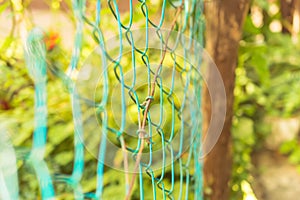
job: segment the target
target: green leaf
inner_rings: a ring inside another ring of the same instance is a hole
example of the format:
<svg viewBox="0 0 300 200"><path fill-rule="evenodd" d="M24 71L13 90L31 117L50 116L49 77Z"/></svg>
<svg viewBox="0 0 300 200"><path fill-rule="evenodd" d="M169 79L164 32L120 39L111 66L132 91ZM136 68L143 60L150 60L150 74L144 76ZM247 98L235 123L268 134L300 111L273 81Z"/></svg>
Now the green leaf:
<svg viewBox="0 0 300 200"><path fill-rule="evenodd" d="M284 154L287 154L293 151L297 145L297 141L296 140L292 140L290 141L284 142L280 147L279 151Z"/></svg>
<svg viewBox="0 0 300 200"><path fill-rule="evenodd" d="M293 151L289 158L289 161L293 164L299 164L300 162L300 147L299 147L294 151Z"/></svg>
<svg viewBox="0 0 300 200"><path fill-rule="evenodd" d="M254 0L254 3L260 7L261 8L265 10L268 10L269 8L269 2L265 0Z"/></svg>
<svg viewBox="0 0 300 200"><path fill-rule="evenodd" d="M254 132L254 124L253 120L245 117L239 119L237 124L234 126L232 130L234 138L240 141L249 145L251 145L254 143L254 139L255 139L253 134Z"/></svg>
<svg viewBox="0 0 300 200"><path fill-rule="evenodd" d="M0 14L10 5L10 1L7 1L1 5L0 6Z"/></svg>
<svg viewBox="0 0 300 200"><path fill-rule="evenodd" d="M254 25L250 16L247 16L245 20L244 28L244 32L246 32L248 34L252 36L252 35L259 34L261 32L260 29L256 28Z"/></svg>

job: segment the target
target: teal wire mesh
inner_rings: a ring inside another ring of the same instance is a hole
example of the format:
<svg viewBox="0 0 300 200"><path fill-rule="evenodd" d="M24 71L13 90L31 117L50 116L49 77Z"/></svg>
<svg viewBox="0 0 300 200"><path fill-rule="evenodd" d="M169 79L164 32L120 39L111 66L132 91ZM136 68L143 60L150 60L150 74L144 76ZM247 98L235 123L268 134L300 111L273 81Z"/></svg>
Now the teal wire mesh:
<svg viewBox="0 0 300 200"><path fill-rule="evenodd" d="M82 0L74 0L72 3L73 13L76 24L75 40L71 58L66 73L61 69L53 67L47 60L43 31L36 28L30 31L24 45L24 52L28 72L34 84L35 97L34 114L34 129L31 149L19 151L15 160L25 161L34 171L42 199L65 198L58 195L58 185L64 184L73 191L73 199L120 199L202 199L203 192L201 152L201 79L199 72L203 39L203 2L194 0L188 1L160 1L156 14L151 14L152 5L149 1L129 2L129 12L126 17L120 12L116 1L95 1L95 14L86 14L86 2ZM66 87L70 96L74 128L74 155L72 172L66 174L49 168L45 154L47 141L47 113L47 67ZM8 155L15 155L13 146L7 145L4 158L6 164L1 164L0 190L3 199L17 199L22 188L17 189L18 174L6 172L4 168L16 168L16 162L7 162ZM84 37L91 37L99 45L95 50L84 62L83 67L80 62ZM105 33L108 23L102 20L102 15L106 15L117 36L109 38L109 34ZM95 70L96 82L91 75L86 82L84 75L87 70ZM115 184L110 177L112 173L121 175ZM121 163L115 163L116 157L121 157ZM84 29L90 30L89 34L84 35ZM93 156L86 156L85 149ZM91 168L86 172L87 166L94 164ZM104 7L108 8L109 12L103 12ZM113 183L116 187L108 187ZM117 147L115 152L112 147Z"/></svg>

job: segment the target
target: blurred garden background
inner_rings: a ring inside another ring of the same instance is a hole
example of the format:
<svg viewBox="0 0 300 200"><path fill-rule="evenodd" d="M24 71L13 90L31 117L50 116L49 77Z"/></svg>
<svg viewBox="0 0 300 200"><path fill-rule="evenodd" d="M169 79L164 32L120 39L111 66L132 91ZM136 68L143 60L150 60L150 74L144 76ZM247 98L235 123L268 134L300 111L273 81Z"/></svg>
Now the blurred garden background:
<svg viewBox="0 0 300 200"><path fill-rule="evenodd" d="M300 193L300 43L300 0L264 0L240 1L248 4L244 10L239 10L237 0L228 0L225 4L242 13L241 31L238 37L238 51L233 55L234 65L234 78L230 80L234 96L232 100L232 119L230 123L230 134L228 146L231 158L229 164L230 174L223 174L229 177L229 181L225 178L225 184L211 187L208 179L204 179L204 192L206 200L241 200L279 200L283 199L294 200L299 199ZM32 141L34 112L34 94L33 83L28 74L25 65L22 42L23 28L37 26L42 28L46 34L45 40L47 52L47 62L50 62L52 67L67 70L72 51L76 25L72 10L72 2L68 0L0 0L0 127L6 127L10 133L14 146L30 146ZM55 171L68 174L72 171L73 153L73 121L69 94L59 78L48 70L48 136L49 140L46 150L46 160L49 168ZM205 12L204 18L205 26L210 31L204 34L204 46L210 45L210 34L214 33L218 38L218 28L210 25L216 13L227 13L226 8L222 11L222 7L225 3L219 0L206 0L203 8L214 12ZM20 198L25 199L37 199L38 194L37 183L22 163L18 163L20 174ZM121 172L114 170L107 170L104 179L104 199L119 199L123 196L119 181ZM96 169L95 161L91 155L86 155L86 166L82 185L84 191L94 191L96 178L91 175ZM102 25L104 29L104 38L117 34L116 24L111 23L108 6L104 4L102 12ZM98 44L90 37L83 37L80 63L86 59ZM149 13L153 16L160 12L162 0L149 1ZM128 1L119 0L118 3L121 15L128 18ZM91 19L96 7L96 1L87 1L86 13ZM213 159L209 164L219 176L213 178L222 180L223 172L223 165L213 165ZM70 188L57 184L57 189L64 192L58 198L67 200ZM226 15L221 15L224 27L230 26L231 20L235 20ZM211 56L225 56L229 57L236 52L227 52L223 51ZM144 23L141 12L139 17L136 13L136 27ZM91 27L86 26L83 30L85 35L91 35ZM213 196L217 189L221 193L229 193L224 196ZM166 21L172 21L172 15L167 12ZM133 1L134 8L142 2ZM224 155L220 155L221 163ZM167 22L165 28L171 25ZM225 81L227 76L222 76ZM115 162L120 162L117 157ZM210 170L204 170L204 174Z"/></svg>

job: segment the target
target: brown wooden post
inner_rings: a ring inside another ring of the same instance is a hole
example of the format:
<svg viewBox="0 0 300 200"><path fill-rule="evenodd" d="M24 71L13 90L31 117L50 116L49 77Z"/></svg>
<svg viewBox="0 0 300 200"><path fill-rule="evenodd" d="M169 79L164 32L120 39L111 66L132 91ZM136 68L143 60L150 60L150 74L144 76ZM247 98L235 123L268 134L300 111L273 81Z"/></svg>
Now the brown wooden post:
<svg viewBox="0 0 300 200"><path fill-rule="evenodd" d="M205 3L206 29L206 49L216 64L224 82L227 103L226 108L227 109L225 123L220 138L212 150L205 159L204 164L204 176L205 186L212 188L212 194L206 195L205 199L216 200L225 200L229 199L230 190L229 185L229 181L231 176L232 164L231 139L231 130L233 111L233 93L235 82L235 70L237 63L238 50L243 24L249 5L250 0L216 0ZM204 123L203 122L204 135L208 128L211 115L210 98L208 90L204 89L203 99ZM210 74L207 84L214 84L215 78L214 74ZM218 99L214 99L214 101L218 101Z"/></svg>

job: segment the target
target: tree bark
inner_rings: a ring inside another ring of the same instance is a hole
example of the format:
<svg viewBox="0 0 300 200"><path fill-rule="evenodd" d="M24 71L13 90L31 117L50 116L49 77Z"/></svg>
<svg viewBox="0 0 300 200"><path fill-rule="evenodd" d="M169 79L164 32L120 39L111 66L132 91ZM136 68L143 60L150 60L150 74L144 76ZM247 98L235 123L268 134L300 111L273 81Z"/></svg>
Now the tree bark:
<svg viewBox="0 0 300 200"><path fill-rule="evenodd" d="M283 21L283 26L282 33L287 33L291 34L291 30L292 31L290 27L292 27L293 22L293 18L294 8L295 0L280 0L280 5L281 17Z"/></svg>
<svg viewBox="0 0 300 200"><path fill-rule="evenodd" d="M250 0L223 0L219 1L213 1L205 4L206 22L206 49L216 64L223 80L226 94L226 117L222 132L218 141L212 150L204 160L204 177L205 187L208 187L213 191L209 194L205 194L206 198L204 199L217 200L225 200L229 199L230 191L229 183L231 175L232 167L231 136L231 130L233 111L233 93L235 82L235 69L237 64L238 48L242 30L242 26L249 7ZM212 114L219 114L217 113L212 113L210 95L208 90L204 87L203 96L203 104L204 120L203 124L204 138L208 128ZM209 77L206 84L214 84L217 76L209 72ZM212 99L212 101L218 101L218 99Z"/></svg>
<svg viewBox="0 0 300 200"><path fill-rule="evenodd" d="M300 30L300 0L294 0L294 4L293 21L293 30L292 37L295 42L298 42L298 38Z"/></svg>

